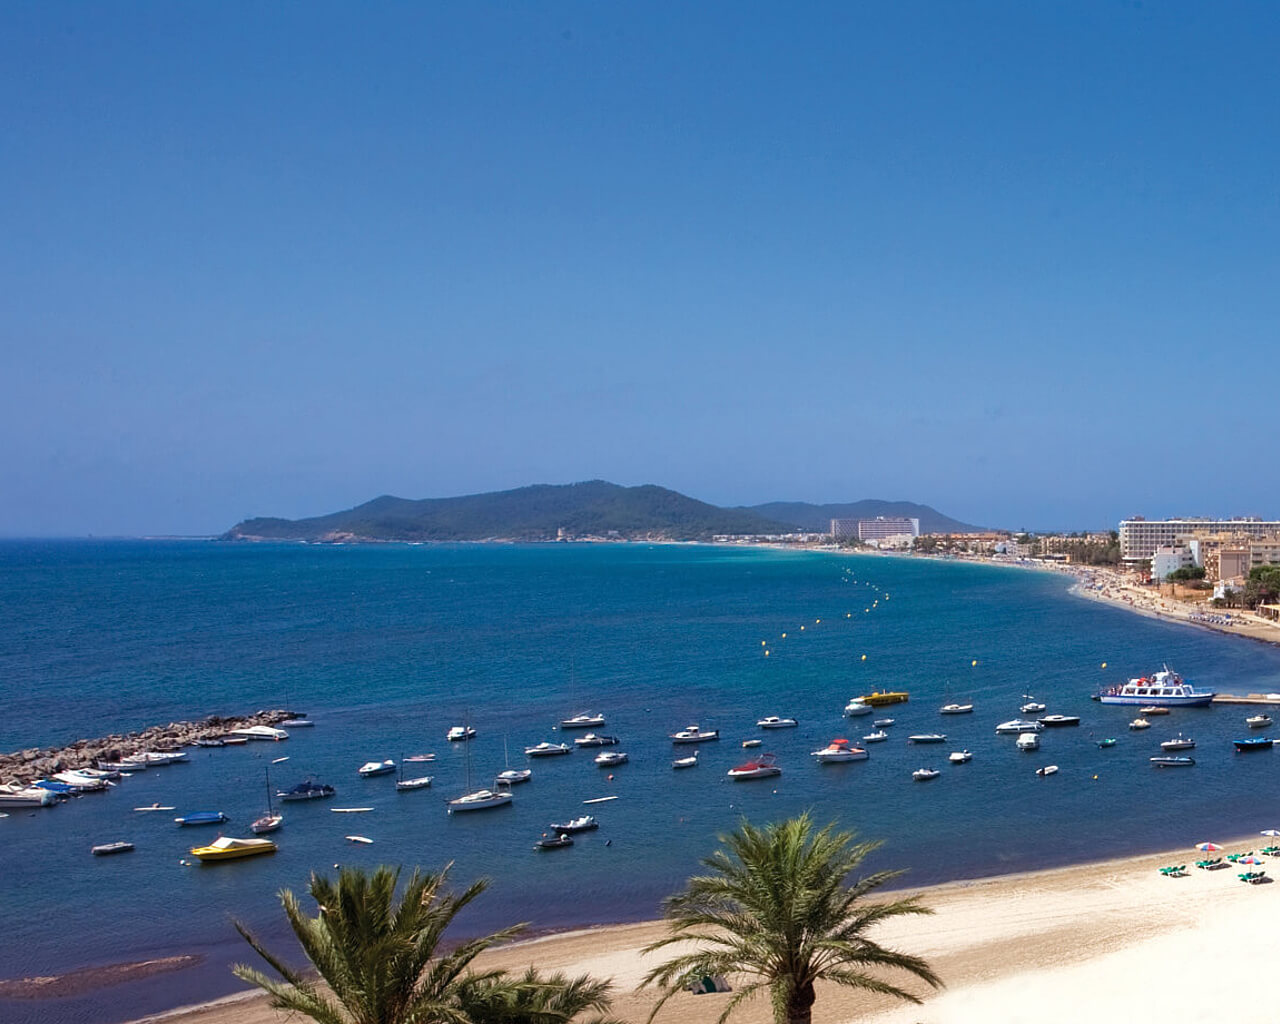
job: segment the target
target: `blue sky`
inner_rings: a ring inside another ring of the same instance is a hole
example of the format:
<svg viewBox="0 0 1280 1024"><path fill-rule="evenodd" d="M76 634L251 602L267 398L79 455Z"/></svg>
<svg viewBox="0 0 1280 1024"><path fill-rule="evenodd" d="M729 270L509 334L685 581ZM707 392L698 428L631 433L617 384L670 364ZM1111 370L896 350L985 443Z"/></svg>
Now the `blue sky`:
<svg viewBox="0 0 1280 1024"><path fill-rule="evenodd" d="M1028 528L1101 527L1131 513L1280 514L1274 469L1280 321L1280 9L1271 3L734 3L695 4L6 4L0 7L0 281L0 535L219 532L247 515L316 515L387 493L419 498L593 478L665 485L718 504L908 498L972 522Z"/></svg>

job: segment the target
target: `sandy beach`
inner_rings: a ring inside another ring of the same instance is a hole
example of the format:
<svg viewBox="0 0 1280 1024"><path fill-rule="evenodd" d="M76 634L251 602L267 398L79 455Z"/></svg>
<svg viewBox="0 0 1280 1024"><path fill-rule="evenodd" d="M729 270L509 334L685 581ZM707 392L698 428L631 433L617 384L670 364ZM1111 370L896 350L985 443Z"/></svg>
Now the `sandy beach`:
<svg viewBox="0 0 1280 1024"><path fill-rule="evenodd" d="M1251 992L1272 967L1271 934L1280 905L1280 886L1243 884L1234 865L1215 871L1196 870L1193 843L1219 838L1189 834L1186 849L1158 855L938 886L918 891L936 912L932 917L896 921L878 933L878 940L928 957L948 986L935 994L914 986L926 1000L922 1007L833 988L821 989L813 1020L833 1024L868 1020L883 1024L958 1024L994 1021L1076 1024L1081 1020L1155 1020L1189 1022L1210 1019ZM645 1022L656 997L636 987L654 960L639 951L665 931L661 921L559 934L512 945L486 956L484 966L587 972L615 980L615 1014L628 1021ZM278 1024L285 1019L254 994L145 1019L173 1024ZM728 997L681 994L657 1018L666 1024L714 1022ZM766 1001L745 1006L734 1019L760 1024L770 1019ZM1271 841L1259 838L1223 844L1227 853L1257 849ZM1164 877L1157 869L1168 864L1187 864L1187 877Z"/></svg>

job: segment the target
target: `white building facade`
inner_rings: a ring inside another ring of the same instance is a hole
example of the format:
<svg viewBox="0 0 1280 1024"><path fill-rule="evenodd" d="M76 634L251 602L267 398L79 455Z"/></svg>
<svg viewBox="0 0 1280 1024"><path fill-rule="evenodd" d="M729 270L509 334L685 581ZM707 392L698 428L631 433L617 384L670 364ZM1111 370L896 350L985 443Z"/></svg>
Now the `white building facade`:
<svg viewBox="0 0 1280 1024"><path fill-rule="evenodd" d="M1159 547L1172 547L1181 545L1198 533L1215 534L1231 534L1260 538L1280 533L1280 521L1267 521L1255 518L1221 519L1195 518L1160 520L1139 519L1122 520L1119 526L1121 557L1127 561L1137 561L1151 558Z"/></svg>

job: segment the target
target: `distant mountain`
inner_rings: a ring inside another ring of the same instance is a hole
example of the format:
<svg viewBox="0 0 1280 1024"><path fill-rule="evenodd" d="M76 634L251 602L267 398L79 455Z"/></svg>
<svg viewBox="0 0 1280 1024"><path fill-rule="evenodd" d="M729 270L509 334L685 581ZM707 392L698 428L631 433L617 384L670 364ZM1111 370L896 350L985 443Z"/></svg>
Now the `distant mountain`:
<svg viewBox="0 0 1280 1024"><path fill-rule="evenodd" d="M415 500L384 496L348 510L309 519L254 518L240 523L225 534L223 539L429 541L469 541L491 539L543 541L559 537L617 537L681 540L707 539L717 534L759 534L792 532L794 528L750 510L720 508L654 485L625 487L599 480L565 485L536 485L513 490L447 498Z"/></svg>
<svg viewBox="0 0 1280 1024"><path fill-rule="evenodd" d="M870 519L878 516L919 518L921 533L956 533L979 532L984 528L964 523L944 515L929 506L906 502L893 502L869 499L852 503L814 504L799 502L775 502L741 508L757 515L789 524L792 528L805 531L828 531L831 519Z"/></svg>

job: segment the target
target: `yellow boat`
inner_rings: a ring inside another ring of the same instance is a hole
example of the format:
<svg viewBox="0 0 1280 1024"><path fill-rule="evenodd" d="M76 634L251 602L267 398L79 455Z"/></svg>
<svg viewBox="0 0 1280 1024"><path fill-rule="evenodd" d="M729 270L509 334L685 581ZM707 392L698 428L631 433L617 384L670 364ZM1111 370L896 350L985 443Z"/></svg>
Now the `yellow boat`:
<svg viewBox="0 0 1280 1024"><path fill-rule="evenodd" d="M252 838L245 839L229 837L220 837L208 846L190 848L190 854L202 861L216 861L229 860L276 852L277 846L272 840Z"/></svg>
<svg viewBox="0 0 1280 1024"><path fill-rule="evenodd" d="M909 696L907 692L877 692L857 698L861 702L873 706L881 706L908 702Z"/></svg>

